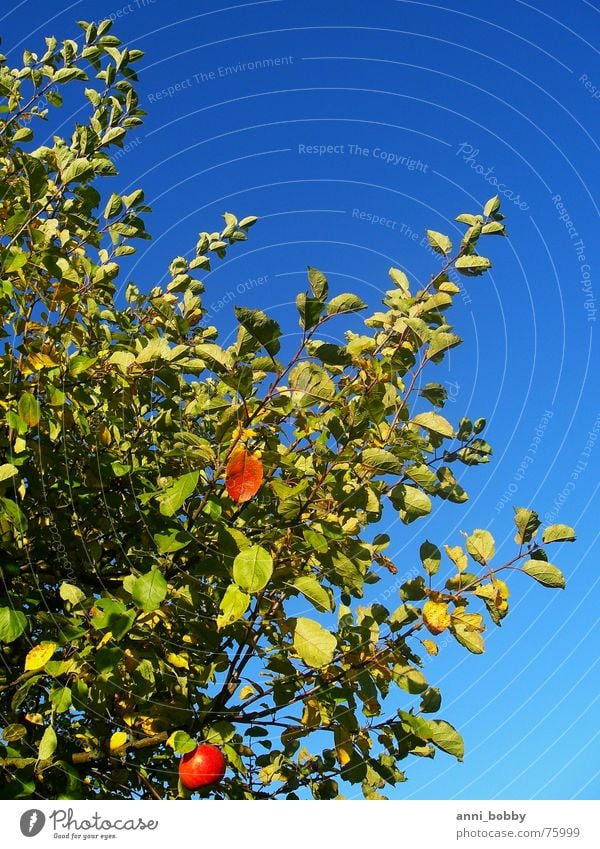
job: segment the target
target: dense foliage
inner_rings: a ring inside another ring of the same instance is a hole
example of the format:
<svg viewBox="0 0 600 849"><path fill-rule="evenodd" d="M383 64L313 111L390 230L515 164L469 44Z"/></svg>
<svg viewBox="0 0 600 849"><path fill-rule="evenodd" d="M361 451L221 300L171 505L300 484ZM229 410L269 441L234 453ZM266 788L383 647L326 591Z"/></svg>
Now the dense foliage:
<svg viewBox="0 0 600 849"><path fill-rule="evenodd" d="M25 52L20 69L0 59L0 308L3 321L0 378L0 724L0 775L5 798L183 798L177 775L178 758L202 740L219 745L228 763L226 778L204 794L225 798L338 797L350 785L370 799L404 779L400 762L410 756L433 757L438 748L461 760L464 743L455 728L437 717L442 695L424 678L421 656L438 654L437 635L449 635L473 654L483 653L485 624L500 625L508 610L507 572L517 568L547 587L563 587L563 574L546 559L545 544L575 538L571 529L560 524L543 529L532 509L516 510L516 550L511 561L495 564L493 536L480 528L456 545L422 544L420 571L397 579L397 566L384 554L390 537L374 530L387 504L405 525L429 514L437 501L467 501L455 469L489 462L491 449L482 436L484 419L450 421L440 413L448 397L443 384L423 380L460 340L447 320L461 275L482 275L491 263L477 252L480 239L505 233L497 197L480 214L458 216L466 231L456 250L446 235L428 231L429 244L441 259L438 271L419 287L394 267L382 307L359 326L355 315L368 307L356 294L331 294L325 275L309 267L307 289L296 298L300 329L296 349L283 357L281 329L265 312L237 306L238 337L225 348L206 324L199 273L245 238L256 218L227 214L219 232L201 232L194 250L173 260L164 286L116 289L121 259L135 252L136 239L146 239L144 194L104 192L116 172L115 155L142 118L134 85L141 51L124 48L105 23L79 23L84 37L60 43L48 37L44 54ZM34 138L65 98L81 98L72 135L36 146ZM389 610L371 586L382 579L396 600Z"/></svg>

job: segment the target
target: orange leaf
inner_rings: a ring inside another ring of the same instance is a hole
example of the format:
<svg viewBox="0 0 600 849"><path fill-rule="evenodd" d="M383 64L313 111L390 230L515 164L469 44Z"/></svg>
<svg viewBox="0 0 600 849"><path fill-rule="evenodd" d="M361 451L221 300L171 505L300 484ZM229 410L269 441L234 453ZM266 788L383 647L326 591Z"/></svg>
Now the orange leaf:
<svg viewBox="0 0 600 849"><path fill-rule="evenodd" d="M231 498L240 503L252 499L259 489L263 478L263 467L261 461L255 456L247 452L243 446L237 446L232 453L226 467L226 489Z"/></svg>

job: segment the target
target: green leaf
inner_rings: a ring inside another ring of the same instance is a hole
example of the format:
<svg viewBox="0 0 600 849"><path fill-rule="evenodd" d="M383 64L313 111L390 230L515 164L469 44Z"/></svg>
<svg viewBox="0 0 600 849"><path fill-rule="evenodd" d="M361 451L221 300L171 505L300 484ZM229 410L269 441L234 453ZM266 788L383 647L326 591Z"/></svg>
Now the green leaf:
<svg viewBox="0 0 600 849"><path fill-rule="evenodd" d="M411 421L421 427L430 431L450 438L455 434L452 426L445 418L438 414L433 412L426 412L416 415Z"/></svg>
<svg viewBox="0 0 600 849"><path fill-rule="evenodd" d="M232 370L234 367L234 361L231 355L222 349L219 345L211 343L203 343L195 346L195 353L204 360L208 360L211 369L215 364L227 370Z"/></svg>
<svg viewBox="0 0 600 849"><path fill-rule="evenodd" d="M123 374L126 374L132 363L136 361L136 355L129 351L115 351L109 358L108 362L116 365Z"/></svg>
<svg viewBox="0 0 600 849"><path fill-rule="evenodd" d="M236 728L232 723L221 720L212 723L204 732L204 739L209 743L220 746L231 740L235 736Z"/></svg>
<svg viewBox="0 0 600 849"><path fill-rule="evenodd" d="M12 723L3 728L1 735L4 740L10 743L14 742L27 736L27 730L25 726L16 723Z"/></svg>
<svg viewBox="0 0 600 849"><path fill-rule="evenodd" d="M4 514L4 518L20 531L23 531L27 526L27 521L26 517L16 502L9 498L4 497L0 497L0 515Z"/></svg>
<svg viewBox="0 0 600 849"><path fill-rule="evenodd" d="M192 751L197 747L197 743L187 732L179 730L174 732L167 741L167 745L171 747L176 754L185 754Z"/></svg>
<svg viewBox="0 0 600 849"><path fill-rule="evenodd" d="M408 467L404 469L404 475L428 492L435 492L439 486L439 480L435 473L430 468L423 464L416 464Z"/></svg>
<svg viewBox="0 0 600 849"><path fill-rule="evenodd" d="M448 236L432 230L427 230L426 233L428 241L431 246L435 251L444 255L448 255L452 249L452 244Z"/></svg>
<svg viewBox="0 0 600 849"><path fill-rule="evenodd" d="M436 712L440 709L441 703L441 694L439 689L431 687L424 692L421 700L420 709L422 713L429 713Z"/></svg>
<svg viewBox="0 0 600 849"><path fill-rule="evenodd" d="M515 537L515 542L520 545L524 544L530 541L537 531L541 523L540 522L538 515L535 511L524 508L514 508L514 521L517 528L517 533Z"/></svg>
<svg viewBox="0 0 600 849"><path fill-rule="evenodd" d="M71 688L64 686L53 690L50 698L53 708L56 713L62 713L68 710L71 705L72 699Z"/></svg>
<svg viewBox="0 0 600 849"><path fill-rule="evenodd" d="M428 496L420 490L414 487L404 484L400 484L391 491L390 497L395 508L399 510L401 520L406 524L409 524L417 519L430 513L432 508L432 503Z"/></svg>
<svg viewBox="0 0 600 849"><path fill-rule="evenodd" d="M141 698L145 699L155 692L156 686L156 676L153 662L146 658L138 663L132 675L133 681L133 685L132 690L133 694Z"/></svg>
<svg viewBox="0 0 600 849"><path fill-rule="evenodd" d="M52 75L52 83L65 83L75 79L87 79L87 75L80 69L75 67L71 67L67 68L62 68L58 70Z"/></svg>
<svg viewBox="0 0 600 849"><path fill-rule="evenodd" d="M57 736L52 726L48 726L45 730L40 742L38 752L38 756L39 760L46 760L50 759L56 750L57 746Z"/></svg>
<svg viewBox="0 0 600 849"><path fill-rule="evenodd" d="M291 387L294 391L293 398L298 407L309 407L318 402L331 400L335 393L334 383L324 369L311 362L302 362L295 367L290 374L289 382Z"/></svg>
<svg viewBox="0 0 600 849"><path fill-rule="evenodd" d="M562 524L554 524L544 529L542 539L543 543L546 544L557 541L575 541L576 537L574 529L569 526Z"/></svg>
<svg viewBox="0 0 600 849"><path fill-rule="evenodd" d="M331 611L332 607L330 597L326 590L322 587L317 578L311 575L304 575L295 579L293 586L298 590L320 611Z"/></svg>
<svg viewBox="0 0 600 849"><path fill-rule="evenodd" d="M33 130L29 127L22 127L13 134L12 140L13 143L23 141L30 141L33 137Z"/></svg>
<svg viewBox="0 0 600 849"><path fill-rule="evenodd" d="M77 158L69 165L66 168L61 174L63 182L66 184L76 181L83 181L93 176L93 171L92 164L85 158Z"/></svg>
<svg viewBox="0 0 600 849"><path fill-rule="evenodd" d="M24 631L26 627L27 621L25 614L7 607L0 608L0 641L6 643L10 643L17 639Z"/></svg>
<svg viewBox="0 0 600 849"><path fill-rule="evenodd" d="M482 635L477 631L460 622L453 622L450 629L457 641L472 653L477 654L483 653L485 648L484 641Z"/></svg>
<svg viewBox="0 0 600 849"><path fill-rule="evenodd" d="M455 334L436 330L429 341L428 356L433 357L462 343L462 339Z"/></svg>
<svg viewBox="0 0 600 849"><path fill-rule="evenodd" d="M328 290L328 283L326 278L320 271L308 265L308 277L311 289L314 297L319 300L324 300L327 298Z"/></svg>
<svg viewBox="0 0 600 849"><path fill-rule="evenodd" d="M303 534L304 538L314 551L321 553L327 553L329 547L326 538L321 534L311 529L304 529Z"/></svg>
<svg viewBox="0 0 600 849"><path fill-rule="evenodd" d="M45 194L48 188L48 178L43 164L37 159L27 154L23 154L23 164L26 175L26 186L27 200L31 203L42 198Z"/></svg>
<svg viewBox="0 0 600 849"><path fill-rule="evenodd" d="M133 601L144 611L151 611L157 609L164 600L167 594L168 585L166 580L162 573L159 569L155 568L136 579L135 583L133 584L131 593Z"/></svg>
<svg viewBox="0 0 600 849"><path fill-rule="evenodd" d="M494 539L490 532L486 530L476 529L473 534L467 537L466 542L466 546L467 550L473 559L478 562L485 565L492 559L495 553L495 544Z"/></svg>
<svg viewBox="0 0 600 849"><path fill-rule="evenodd" d="M239 322L247 331L250 335L260 343L271 356L275 356L278 352L280 348L279 339L281 335L281 330L277 322L266 315L263 311L256 309L250 309L242 307L235 307L235 313Z"/></svg>
<svg viewBox="0 0 600 849"><path fill-rule="evenodd" d="M120 141L125 137L126 133L126 129L123 127L112 127L103 135L101 139L100 146L103 146Z"/></svg>
<svg viewBox="0 0 600 849"><path fill-rule="evenodd" d="M476 276L481 274L491 267L491 261L487 258L477 255L465 255L456 259L455 266L458 271L466 275Z"/></svg>
<svg viewBox="0 0 600 849"><path fill-rule="evenodd" d="M324 555L320 559L325 568L328 579L333 583L343 587L345 591L361 595L364 583L364 579L361 569L361 563L356 559L349 557L342 551L335 550L329 555Z"/></svg>
<svg viewBox="0 0 600 849"><path fill-rule="evenodd" d="M542 560L530 560L525 562L521 568L523 572L533 578L541 584L550 588L564 588L566 584L563 573L555 566Z"/></svg>
<svg viewBox="0 0 600 849"><path fill-rule="evenodd" d="M85 597L85 593L76 586L67 582L63 582L60 587L59 591L60 597L64 600L69 602L74 606L80 603Z"/></svg>
<svg viewBox="0 0 600 849"><path fill-rule="evenodd" d="M21 418L27 425L33 427L38 424L41 416L41 409L39 403L32 393L26 392L21 395L18 404L18 411Z"/></svg>
<svg viewBox="0 0 600 849"><path fill-rule="evenodd" d="M400 289L403 296L409 299L410 295L410 285L409 280L406 274L397 268L391 267L388 272L389 275L396 287Z"/></svg>
<svg viewBox="0 0 600 849"><path fill-rule="evenodd" d="M313 668L319 668L332 662L337 646L337 641L334 635L314 620L300 617L296 619L293 644L295 650L304 663Z"/></svg>
<svg viewBox="0 0 600 849"><path fill-rule="evenodd" d="M460 735L453 726L442 720L427 720L421 717L399 710L398 714L405 729L423 740L431 741L435 746L444 751L455 756L460 761L464 758L464 743Z"/></svg>
<svg viewBox="0 0 600 849"><path fill-rule="evenodd" d="M243 550L236 556L233 566L233 578L238 586L250 593L256 593L264 588L273 574L273 560L268 551L258 545L254 545L249 548Z"/></svg>
<svg viewBox="0 0 600 849"><path fill-rule="evenodd" d="M468 495L462 487L458 483L450 467L440 466L437 471L437 477L439 481L439 485L436 493L442 498L446 499L454 503L463 503L468 500Z"/></svg>
<svg viewBox="0 0 600 849"><path fill-rule="evenodd" d="M73 377L77 377L87 371L96 363L98 358L96 356L76 355L69 360L69 372Z"/></svg>
<svg viewBox="0 0 600 849"><path fill-rule="evenodd" d="M505 226L501 222L493 221L488 223L483 226L481 231L482 235L495 234L506 235Z"/></svg>
<svg viewBox="0 0 600 849"><path fill-rule="evenodd" d="M376 472L384 474L389 473L399 475L403 473L403 462L396 457L390 452L377 448L368 448L363 451L360 456L360 462Z"/></svg>
<svg viewBox="0 0 600 849"><path fill-rule="evenodd" d="M341 346L316 340L312 340L307 345L307 350L310 356L314 357L329 365L346 365L351 362L351 358L345 348Z"/></svg>
<svg viewBox="0 0 600 849"><path fill-rule="evenodd" d="M140 364L153 363L162 359L167 359L170 352L170 347L167 339L161 336L157 336L146 341L146 343L139 352L136 357L136 362Z"/></svg>
<svg viewBox="0 0 600 849"><path fill-rule="evenodd" d="M468 588L472 591L480 582L478 576L473 573L463 571L449 578L446 583L446 588L454 592Z"/></svg>
<svg viewBox="0 0 600 849"><path fill-rule="evenodd" d="M344 293L332 298L327 305L327 315L333 315L347 313L351 313L363 310L367 307L366 303L356 295L349 293Z"/></svg>
<svg viewBox="0 0 600 849"><path fill-rule="evenodd" d="M7 273L10 272L15 271L25 266L28 260L29 255L19 249L13 249L4 263L3 271Z"/></svg>
<svg viewBox="0 0 600 849"><path fill-rule="evenodd" d="M487 201L484 207L483 211L484 217L489 217L498 212L500 208L500 199L498 194Z"/></svg>
<svg viewBox="0 0 600 849"><path fill-rule="evenodd" d="M121 197L117 193L113 193L109 198L104 210L104 218L107 219L111 218L115 216L121 211L123 207L123 203Z"/></svg>
<svg viewBox="0 0 600 849"><path fill-rule="evenodd" d="M198 485L199 475L199 471L193 471L185 474L178 478L159 496L160 508L160 513L165 516L169 517L178 512L185 501L196 489Z"/></svg>
<svg viewBox="0 0 600 849"><path fill-rule="evenodd" d="M414 667L408 665L404 666L398 666L394 667L393 674L394 679L398 686L405 691L413 695L422 693L427 689L428 685L426 678L421 671Z"/></svg>
<svg viewBox="0 0 600 849"><path fill-rule="evenodd" d="M324 303L320 300L308 297L305 293L299 293L296 298L296 304L300 317L300 326L305 329L309 329L313 327L318 323L324 308Z"/></svg>
<svg viewBox="0 0 600 849"><path fill-rule="evenodd" d="M452 725L442 720L428 720L429 732L429 738L434 745L440 749L454 756L461 762L464 756L464 742L461 736Z"/></svg>
<svg viewBox="0 0 600 849"><path fill-rule="evenodd" d="M245 592L236 584L230 584L227 588L223 597L220 603L220 613L217 619L217 628L221 629L238 620L244 615L250 603L250 596Z"/></svg>
<svg viewBox="0 0 600 849"><path fill-rule="evenodd" d="M154 534L154 540L157 546L158 551L162 554L172 553L180 550L190 544L192 537L183 530L182 526L173 526L161 532Z"/></svg>
<svg viewBox="0 0 600 849"><path fill-rule="evenodd" d="M434 544L426 540L420 547L420 558L423 564L424 568L428 575L433 575L437 573L441 563L441 553L439 548Z"/></svg>

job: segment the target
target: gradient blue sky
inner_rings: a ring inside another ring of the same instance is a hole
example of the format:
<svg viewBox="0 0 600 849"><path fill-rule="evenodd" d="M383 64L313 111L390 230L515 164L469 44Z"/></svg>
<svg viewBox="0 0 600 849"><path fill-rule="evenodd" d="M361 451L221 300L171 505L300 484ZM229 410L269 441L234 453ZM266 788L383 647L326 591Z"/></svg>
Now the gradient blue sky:
<svg viewBox="0 0 600 849"><path fill-rule="evenodd" d="M402 267L415 281L425 279L438 265L420 239L427 227L458 236L455 214L478 211L501 183L510 240L488 239L493 273L467 282L453 319L465 343L431 379L443 379L451 393L448 418L487 416L495 455L491 465L464 471L461 481L472 497L467 505L442 504L429 519L405 528L391 514L385 524L393 539L389 552L403 573L415 567L420 541L459 543L459 531L487 526L506 555L512 551L512 506L534 506L545 519L576 525L579 542L554 554L569 579L565 592L552 592L518 576L512 582L512 611L502 628L488 633L486 654L478 658L451 644L426 665L426 675L444 693L442 715L464 733L467 752L463 765L440 754L434 763L417 759L406 768L409 782L396 789L397 798L598 798L598 741L597 508L600 414L598 391L597 300L599 296L597 232L597 135L600 106L600 62L591 40L598 29L599 11L587 0L479 4L451 1L450 5L394 0L324 2L281 0L248 3L159 0L55 2L24 0L0 15L3 50L11 59L43 45L43 35L76 36L75 19L115 18L114 34L145 51L138 88L149 117L119 160L120 176L112 181L117 192L142 185L154 210L148 225L155 236L127 271L142 289L160 281L172 256L190 252L201 229L220 229L223 211L261 216L248 242L206 276L206 302L225 339L234 326L232 302L269 309L292 340L297 328L293 297L304 284L307 263L327 271L334 293L354 289L376 310L390 264ZM324 154L306 152L308 145L330 147ZM392 576L374 589L381 594L392 585ZM76 117L64 108L65 128Z"/></svg>

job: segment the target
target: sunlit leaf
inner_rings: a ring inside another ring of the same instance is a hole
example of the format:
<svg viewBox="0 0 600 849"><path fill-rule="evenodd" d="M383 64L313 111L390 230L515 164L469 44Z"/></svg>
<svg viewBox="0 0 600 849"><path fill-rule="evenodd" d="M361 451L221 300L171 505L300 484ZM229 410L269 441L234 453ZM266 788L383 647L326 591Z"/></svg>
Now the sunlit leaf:
<svg viewBox="0 0 600 849"><path fill-rule="evenodd" d="M228 461L226 469L226 488L228 493L236 502L241 503L251 500L259 490L263 479L263 468L261 460L248 451L239 444L233 451Z"/></svg>
<svg viewBox="0 0 600 849"><path fill-rule="evenodd" d="M296 620L294 632L294 649L303 661L310 667L317 668L329 664L333 659L337 645L337 641L334 635L314 620L301 617Z"/></svg>
<svg viewBox="0 0 600 849"><path fill-rule="evenodd" d="M41 669L52 656L57 648L57 644L52 642L47 642L34 647L28 653L25 660L25 671Z"/></svg>

